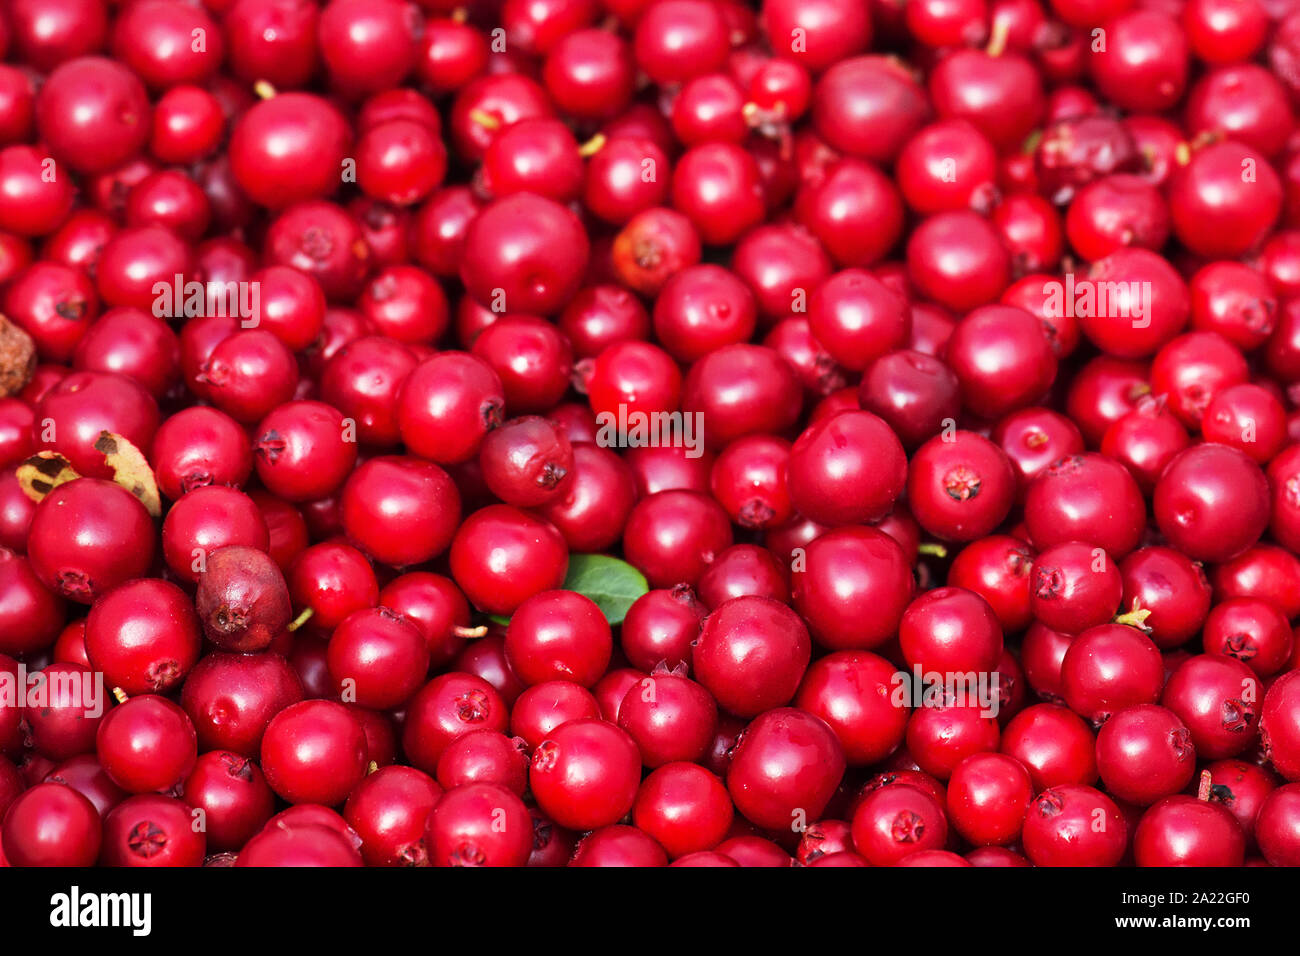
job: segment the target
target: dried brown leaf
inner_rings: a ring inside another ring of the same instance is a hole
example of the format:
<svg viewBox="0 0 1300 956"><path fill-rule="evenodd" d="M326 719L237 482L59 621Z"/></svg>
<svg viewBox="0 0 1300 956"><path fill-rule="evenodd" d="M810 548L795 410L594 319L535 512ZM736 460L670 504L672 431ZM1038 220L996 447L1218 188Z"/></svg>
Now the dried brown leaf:
<svg viewBox="0 0 1300 956"><path fill-rule="evenodd" d="M39 502L58 486L81 477L63 456L54 451L42 451L22 462L17 468L15 474L24 493L34 501Z"/></svg>
<svg viewBox="0 0 1300 956"><path fill-rule="evenodd" d="M114 472L114 480L138 498L153 517L161 517L161 499L155 475L143 453L127 439L120 435L103 431L95 443L95 449L104 454L106 463Z"/></svg>

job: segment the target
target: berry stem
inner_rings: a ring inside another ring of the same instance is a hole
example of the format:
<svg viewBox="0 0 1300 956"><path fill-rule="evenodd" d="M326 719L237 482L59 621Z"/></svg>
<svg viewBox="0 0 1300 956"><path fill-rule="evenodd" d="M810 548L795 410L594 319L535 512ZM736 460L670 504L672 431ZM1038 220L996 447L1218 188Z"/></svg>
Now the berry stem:
<svg viewBox="0 0 1300 956"><path fill-rule="evenodd" d="M1135 598L1133 608L1129 612L1118 615L1114 618L1114 623L1133 627L1145 633L1150 633L1151 629L1145 622L1152 613L1150 609L1140 608Z"/></svg>
<svg viewBox="0 0 1300 956"><path fill-rule="evenodd" d="M314 609L310 608L305 608L288 626L288 630L292 633L302 627L314 615Z"/></svg>
<svg viewBox="0 0 1300 956"><path fill-rule="evenodd" d="M603 133L597 133L579 146L579 154L585 158L591 157L601 150L606 145L607 139Z"/></svg>
<svg viewBox="0 0 1300 956"><path fill-rule="evenodd" d="M471 120L476 124L490 130L497 130L502 126L501 121L496 117L487 111L480 109L472 109L469 115Z"/></svg>

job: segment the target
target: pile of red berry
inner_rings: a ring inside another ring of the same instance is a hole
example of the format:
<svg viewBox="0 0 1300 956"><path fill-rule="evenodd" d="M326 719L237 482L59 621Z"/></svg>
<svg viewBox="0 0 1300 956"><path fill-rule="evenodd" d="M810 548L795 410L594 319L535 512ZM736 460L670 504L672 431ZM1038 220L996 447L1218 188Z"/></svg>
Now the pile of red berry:
<svg viewBox="0 0 1300 956"><path fill-rule="evenodd" d="M7 0L0 21L0 865L869 866L1300 865L1300 461L1300 1L1250 0Z"/></svg>

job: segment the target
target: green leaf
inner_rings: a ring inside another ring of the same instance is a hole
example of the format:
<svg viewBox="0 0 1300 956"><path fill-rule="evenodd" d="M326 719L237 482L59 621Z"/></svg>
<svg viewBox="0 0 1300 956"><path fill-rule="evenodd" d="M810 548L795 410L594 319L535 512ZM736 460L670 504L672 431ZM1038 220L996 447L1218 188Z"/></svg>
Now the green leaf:
<svg viewBox="0 0 1300 956"><path fill-rule="evenodd" d="M605 555L595 554L575 554L570 556L568 571L563 587L584 595L597 604L611 625L621 624L628 609L635 600L649 590L645 577L636 569L625 561Z"/></svg>
<svg viewBox="0 0 1300 956"><path fill-rule="evenodd" d="M505 626L509 625L510 617L497 614L488 614L488 619L500 625Z"/></svg>

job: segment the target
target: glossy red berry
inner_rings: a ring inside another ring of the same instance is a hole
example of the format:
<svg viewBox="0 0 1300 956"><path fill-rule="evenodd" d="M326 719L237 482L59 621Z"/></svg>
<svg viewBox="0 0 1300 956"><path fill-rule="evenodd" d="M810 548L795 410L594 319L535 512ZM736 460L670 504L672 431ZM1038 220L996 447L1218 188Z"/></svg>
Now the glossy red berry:
<svg viewBox="0 0 1300 956"><path fill-rule="evenodd" d="M601 721L585 718L562 724L534 748L529 775L530 787L541 809L559 824L575 830L593 829L614 823L632 808L640 780L640 758L632 738L615 726Z"/></svg>
<svg viewBox="0 0 1300 956"><path fill-rule="evenodd" d="M1216 759L1238 755L1255 740L1261 705L1259 680L1246 665L1234 659L1202 654L1186 660L1170 675L1161 698L1161 703L1179 716L1189 730L1198 755L1204 759Z"/></svg>
<svg viewBox="0 0 1300 956"><path fill-rule="evenodd" d="M1255 834L1261 851L1270 864L1277 866L1293 866L1300 855L1300 786L1290 784L1276 789L1261 807L1255 826Z"/></svg>
<svg viewBox="0 0 1300 956"><path fill-rule="evenodd" d="M1164 399L1146 396L1107 428L1100 443L1102 453L1123 463L1144 491L1148 492L1154 488L1166 465L1191 443L1186 428L1169 409Z"/></svg>
<svg viewBox="0 0 1300 956"><path fill-rule="evenodd" d="M1104 624L1085 631L1072 641L1062 662L1062 684L1065 700L1075 712L1099 725L1123 708L1157 701L1164 684L1164 670L1157 647L1136 628L1118 624Z"/></svg>
<svg viewBox="0 0 1300 956"><path fill-rule="evenodd" d="M517 695L510 712L510 731L531 747L535 747L548 737L554 729L573 720L584 718L599 718L603 716L602 706L592 692L571 681L547 681L525 689L520 681ZM512 673L513 680L518 680Z"/></svg>
<svg viewBox="0 0 1300 956"><path fill-rule="evenodd" d="M527 743L518 737L511 738L495 731L486 730L469 733L455 739L447 747L438 761L438 782L445 789L469 783L483 782L499 784L522 796L526 788L528 762Z"/></svg>
<svg viewBox="0 0 1300 956"><path fill-rule="evenodd" d="M637 827L651 836L675 859L714 848L728 832L734 813L728 792L720 780L703 768L688 762L667 763L654 771L641 783L633 808L633 820Z"/></svg>
<svg viewBox="0 0 1300 956"><path fill-rule="evenodd" d="M854 847L871 865L893 866L911 854L943 848L947 838L948 827L942 806L934 797L917 787L903 784L881 787L871 792L858 806L852 819L852 838Z"/></svg>
<svg viewBox="0 0 1300 956"><path fill-rule="evenodd" d="M632 866L659 867L668 866L668 858L662 847L652 838L635 827L617 824L594 830L580 841L575 848L569 865L576 867Z"/></svg>
<svg viewBox="0 0 1300 956"><path fill-rule="evenodd" d="M1223 602L1212 609L1205 621L1203 638L1206 654L1218 654L1238 658L1263 678L1270 676L1288 664L1291 658L1292 642L1289 624L1280 611L1267 602L1249 598L1234 598Z"/></svg>
<svg viewBox="0 0 1300 956"><path fill-rule="evenodd" d="M532 416L512 421L488 433L480 450L479 462L485 481L496 496L506 503L519 507L529 507L543 505L558 498L568 487L568 479L574 464L574 454L569 442L552 423L540 417Z"/></svg>
<svg viewBox="0 0 1300 956"><path fill-rule="evenodd" d="M993 443L973 432L954 431L931 438L913 455L908 474L908 502L912 513L925 530L944 539L966 541L984 537L1001 523L1010 509L1015 496L1015 479L1008 457Z"/></svg>
<svg viewBox="0 0 1300 956"><path fill-rule="evenodd" d="M528 685L550 680L568 680L591 688L608 667L612 646L610 628L603 614L593 601L572 591L557 590L541 592L527 599L515 610L506 633L506 654L516 674Z"/></svg>
<svg viewBox="0 0 1300 956"><path fill-rule="evenodd" d="M1186 795L1177 795L1166 798L1144 813L1133 835L1134 860L1138 866L1240 866L1245 854L1245 838L1233 815L1220 805Z"/></svg>
<svg viewBox="0 0 1300 956"><path fill-rule="evenodd" d="M864 372L858 396L862 408L879 416L887 422L907 448L913 448L935 435L949 422L955 422L961 407L958 379L943 361L919 351L904 349L889 353L873 361Z"/></svg>
<svg viewBox="0 0 1300 956"><path fill-rule="evenodd" d="M343 812L346 820L361 839L361 853L367 864L373 866L420 866L430 864L425 840L425 825L429 812L442 796L443 788L422 772L402 765L381 768L363 779L350 796Z"/></svg>
<svg viewBox="0 0 1300 956"><path fill-rule="evenodd" d="M1193 252L1208 258L1229 258L1239 256L1260 244L1279 214L1282 201L1282 188L1276 173L1266 158L1251 147L1238 142L1226 141L1195 151L1187 165L1176 170L1170 179L1170 209L1174 235ZM1249 179L1244 178L1243 170L1249 170Z"/></svg>
<svg viewBox="0 0 1300 956"><path fill-rule="evenodd" d="M1203 560L1222 561L1235 557L1256 541L1267 525L1266 484L1263 472L1243 452L1226 445L1207 443L1188 448L1168 464L1157 483L1154 498L1155 518L1163 534L1177 547L1191 557Z"/></svg>
<svg viewBox="0 0 1300 956"><path fill-rule="evenodd" d="M689 664L692 658L692 646L699 636L707 610L688 586L681 585L668 589L653 589L635 600L628 610L620 629L621 648L631 664L648 673L661 663L671 670L684 663Z"/></svg>
<svg viewBox="0 0 1300 956"><path fill-rule="evenodd" d="M508 725L509 712L500 694L485 679L466 673L453 671L435 678L425 685L408 704L402 739L403 750L412 764L430 774L436 773L438 761L448 744L458 737L476 730L504 731Z"/></svg>
<svg viewBox="0 0 1300 956"><path fill-rule="evenodd" d="M204 656L191 672L182 689L180 703L193 722L201 750L228 750L245 757L257 757L266 726L276 714L303 699L304 689L298 674L283 657L275 653L247 654L216 652Z"/></svg>
<svg viewBox="0 0 1300 956"><path fill-rule="evenodd" d="M10 806L4 820L2 845L6 859L14 866L92 866L99 855L102 837L100 814L88 799L72 788L56 783L43 783L25 791Z"/></svg>
<svg viewBox="0 0 1300 956"><path fill-rule="evenodd" d="M1102 547L1114 558L1123 558L1138 544L1145 522L1145 504L1135 481L1123 466L1101 455L1084 453L1057 461L1033 481L1028 489L1025 504L1025 521L1035 544L1041 548L1074 540Z"/></svg>
<svg viewBox="0 0 1300 956"><path fill-rule="evenodd" d="M1282 676L1269 688L1264 700L1259 722L1260 738L1266 755L1272 766L1288 780L1293 781L1300 777L1300 679L1293 670Z"/></svg>
<svg viewBox="0 0 1300 956"><path fill-rule="evenodd" d="M122 375L96 372L73 372L47 393L36 407L36 416L42 425L37 444L44 450L55 451L67 458L77 473L94 478L111 478L112 472L105 460L105 452L97 447L104 432L121 436L140 449L147 448L152 441L158 425L158 410L153 398L136 382Z"/></svg>
<svg viewBox="0 0 1300 956"><path fill-rule="evenodd" d="M758 826L775 831L791 828L806 818L816 819L821 817L843 773L845 765L843 752L832 730L817 717L793 708L775 708L764 713L747 726L736 746L727 775L727 787L736 808L746 819Z"/></svg>
<svg viewBox="0 0 1300 956"><path fill-rule="evenodd" d="M442 468L430 462L404 456L383 456L366 461L348 476L341 495L342 524L347 535L367 554L377 561L400 568L426 561L446 550L451 543L460 515L460 496L453 481Z"/></svg>
<svg viewBox="0 0 1300 956"><path fill-rule="evenodd" d="M1009 306L986 306L967 315L957 326L947 344L946 359L959 381L964 404L974 413L987 418L995 418L1033 403L1051 386L1056 374L1055 354L1041 324L1025 311Z"/></svg>
<svg viewBox="0 0 1300 956"><path fill-rule="evenodd" d="M860 651L841 651L819 659L809 667L795 701L799 708L819 717L829 725L839 739L848 765L859 766L873 764L889 756L902 742L909 714L908 708L897 703L894 697L899 685L895 666L876 654Z"/></svg>
<svg viewBox="0 0 1300 956"><path fill-rule="evenodd" d="M1036 791L1065 784L1092 784L1098 779L1094 735L1083 719L1065 707L1050 702L1029 707L1013 718L1003 732L1000 747L1002 752L1017 758L1028 769Z"/></svg>
<svg viewBox="0 0 1300 956"><path fill-rule="evenodd" d="M95 669L103 672L105 681L111 686L121 688L129 694L165 693L179 687L198 660L200 648L199 622L188 596L176 585L158 579L142 579L126 583L104 594L93 606L86 622L85 643L86 653Z"/></svg>
<svg viewBox="0 0 1300 956"><path fill-rule="evenodd" d="M1108 622L1118 610L1123 587L1120 570L1104 551L1073 541L1046 549L1035 558L1030 581L1030 605L1035 618L1048 627L1069 634L1077 634L1089 628Z"/></svg>
<svg viewBox="0 0 1300 956"><path fill-rule="evenodd" d="M56 761L95 750L95 736L102 723L107 703L105 695L94 682L93 673L89 667L73 663L49 665L39 670L39 679L50 688L43 707L24 707L22 712L33 749L41 756Z"/></svg>
<svg viewBox="0 0 1300 956"><path fill-rule="evenodd" d="M811 646L806 629L796 614L780 603L769 598L753 596L736 598L721 605L708 618L693 651L694 673L723 708L740 716L752 717L791 700L807 667Z"/></svg>
<svg viewBox="0 0 1300 956"><path fill-rule="evenodd" d="M462 523L451 544L450 557L452 576L474 605L490 613L510 614L529 597L542 591L559 587L564 579L568 564L568 551L561 535L547 522L505 505L493 505L475 512Z"/></svg>
<svg viewBox="0 0 1300 956"><path fill-rule="evenodd" d="M637 63L654 81L661 83L678 82L718 69L725 61L728 45L726 24L720 12L713 5L696 0L663 0L652 5L638 21L634 38L634 50Z"/></svg>
<svg viewBox="0 0 1300 956"><path fill-rule="evenodd" d="M943 212L928 219L913 232L907 246L907 275L927 297L954 310L968 311L996 300L1010 281L1010 257L994 228L974 212Z"/></svg>
<svg viewBox="0 0 1300 956"><path fill-rule="evenodd" d="M643 573L652 587L672 587L678 584L695 585L705 570L721 552L732 544L732 529L726 514L711 498L697 491L662 491L643 499L634 506L624 530L624 549L627 560Z"/></svg>
<svg viewBox="0 0 1300 956"><path fill-rule="evenodd" d="M968 841L979 846L1008 844L1017 840L1032 802L1034 792L1029 772L1016 758L1007 755L990 753L970 756L957 765L948 783L947 796L947 812L952 826Z"/></svg>
<svg viewBox="0 0 1300 956"><path fill-rule="evenodd" d="M797 381L793 370L772 348L744 343L722 346L693 364L683 383L680 408L684 414L693 415L698 426L702 426L705 442L712 448L718 448L737 438L756 433L782 433L793 426L801 410L800 403L790 401L789 396L797 393Z"/></svg>
<svg viewBox="0 0 1300 956"><path fill-rule="evenodd" d="M1162 649L1180 646L1200 630L1210 607L1211 593L1203 569L1182 553L1172 548L1153 546L1134 551L1119 565L1123 581L1123 597L1121 608L1124 613L1149 611L1143 622L1153 642Z"/></svg>
<svg viewBox="0 0 1300 956"><path fill-rule="evenodd" d="M133 698L109 711L96 733L96 753L105 771L120 787L133 794L167 790L183 781L193 768L197 753L197 739L194 727L183 709L165 698L152 694Z"/></svg>
<svg viewBox="0 0 1300 956"><path fill-rule="evenodd" d="M307 821L293 824L275 819L244 846L233 865L254 867L287 866L351 867L363 865L361 856L354 840L339 831L336 827L315 822Z"/></svg>
<svg viewBox="0 0 1300 956"><path fill-rule="evenodd" d="M983 597L997 616L1005 633L1023 630L1031 619L1029 584L1033 558L1031 552L1024 543L1008 536L992 535L973 542L959 552L949 568L948 583L972 591Z"/></svg>
<svg viewBox="0 0 1300 956"><path fill-rule="evenodd" d="M1091 787L1073 784L1063 784L1041 792L1029 808L1023 832L1023 845L1030 860L1040 866L1115 866L1122 857L1128 841L1128 829L1124 817L1110 798Z"/></svg>
<svg viewBox="0 0 1300 956"><path fill-rule="evenodd" d="M851 412L822 420L806 430L795 443L791 451L788 480L791 498L800 513L822 523L832 525L854 523L878 519L887 513L902 490L906 475L906 459L898 439L881 419L867 412Z"/></svg>
<svg viewBox="0 0 1300 956"><path fill-rule="evenodd" d="M1147 806L1184 788L1192 779L1195 769L1195 751L1190 732L1172 711L1156 705L1138 705L1121 711L1104 724L1098 733L1097 742L1098 767L1101 778L1112 795L1127 802Z"/></svg>
<svg viewBox="0 0 1300 956"><path fill-rule="evenodd" d="M146 509L132 494L116 484L92 478L82 478L57 487L36 507L28 537L28 552L32 569L51 590L86 605L118 584L143 574L152 561L155 531Z"/></svg>
<svg viewBox="0 0 1300 956"><path fill-rule="evenodd" d="M500 379L488 364L471 355L444 353L425 360L410 373L398 396L398 422L402 440L413 453L441 464L455 464L475 456L486 433L501 422L506 397Z"/></svg>
<svg viewBox="0 0 1300 956"><path fill-rule="evenodd" d="M162 555L175 575L196 585L207 563L207 555L227 545L240 545L259 550L269 550L270 536L260 509L245 493L219 485L207 485L193 490L174 505L162 523Z"/></svg>
<svg viewBox="0 0 1300 956"><path fill-rule="evenodd" d="M361 724L342 704L320 700L310 700L289 706L276 715L267 726L261 747L261 764L271 788L280 796L292 803L318 803L330 806L341 803L364 776L367 758L366 740Z"/></svg>
<svg viewBox="0 0 1300 956"><path fill-rule="evenodd" d="M429 662L428 648L423 636L416 627L387 608L382 607L356 611L341 622L330 637L327 658L330 675L338 686L344 701L377 710L388 710L403 704L423 685Z"/></svg>
<svg viewBox="0 0 1300 956"><path fill-rule="evenodd" d="M792 592L794 603L819 645L834 649L873 649L894 636L904 611L912 597L914 583L909 563L900 545L886 534L871 527L848 527L824 533L809 543L801 560L792 567Z"/></svg>
<svg viewBox="0 0 1300 956"><path fill-rule="evenodd" d="M52 71L37 98L36 113L38 129L59 160L80 171L90 173L106 171L133 157L144 145L150 130L150 108L144 86L133 71L120 63L100 57L81 57L64 63Z"/></svg>
<svg viewBox="0 0 1300 956"><path fill-rule="evenodd" d="M906 664L925 673L989 672L995 669L1002 650L1002 629L995 615L985 600L977 594L960 588L946 587L929 591L913 600L904 613L899 626L899 646Z"/></svg>
<svg viewBox="0 0 1300 956"><path fill-rule="evenodd" d="M253 760L230 751L212 750L201 755L180 789L187 805L204 813L206 846L217 851L239 849L254 836L271 817L274 811L274 797L261 770Z"/></svg>
<svg viewBox="0 0 1300 956"><path fill-rule="evenodd" d="M251 472L253 465L250 443L245 433L233 419L216 409L199 406L181 411L162 422L155 435L150 459L154 466L160 489L169 499L178 500L185 492L210 485L242 486Z"/></svg>
<svg viewBox="0 0 1300 956"><path fill-rule="evenodd" d="M104 820L104 837L101 860L106 866L147 867L196 867L202 865L206 844L206 832L194 829L190 806L175 798L157 794L131 796L109 811Z"/></svg>
<svg viewBox="0 0 1300 956"><path fill-rule="evenodd" d="M506 788L490 783L471 783L450 789L438 799L428 817L425 839L429 860L435 866L523 866L533 847L533 822L522 800Z"/></svg>
<svg viewBox="0 0 1300 956"><path fill-rule="evenodd" d="M522 193L494 201L470 225L460 274L468 289L480 302L490 305L495 302L512 311L539 314L555 313L575 293L588 253L588 241L576 217L560 205L542 197Z"/></svg>
<svg viewBox="0 0 1300 956"><path fill-rule="evenodd" d="M37 575L31 562L22 555L8 548L0 548L0 592L5 598L0 604L0 624L4 624L0 636L0 653L24 655L42 651L54 643L67 618L67 607L62 598L48 588Z"/></svg>
<svg viewBox="0 0 1300 956"><path fill-rule="evenodd" d="M280 94L256 104L239 118L232 129L229 151L232 172L239 185L253 200L272 208L284 208L296 202L323 197L332 193L340 182L341 165L351 138L347 124L337 109L327 101L312 94L291 92Z"/></svg>

